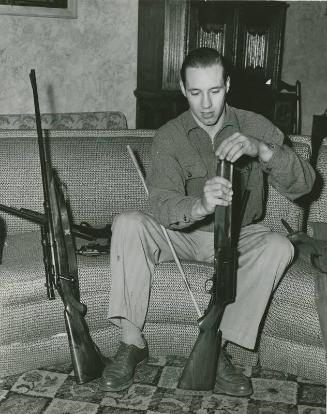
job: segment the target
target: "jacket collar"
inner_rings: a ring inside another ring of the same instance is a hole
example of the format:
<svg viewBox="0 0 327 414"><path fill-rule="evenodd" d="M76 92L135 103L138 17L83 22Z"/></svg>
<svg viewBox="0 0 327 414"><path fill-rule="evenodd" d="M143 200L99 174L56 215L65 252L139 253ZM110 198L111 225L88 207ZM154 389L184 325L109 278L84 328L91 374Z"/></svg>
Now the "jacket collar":
<svg viewBox="0 0 327 414"><path fill-rule="evenodd" d="M218 133L217 135L219 135L221 131L225 129L227 127L234 127L232 128L234 132L239 131L239 127L240 128L235 108L231 107L226 103L226 112L224 121L222 127ZM197 123L194 118L190 109L187 110L187 111L182 114L182 120L185 130L187 132L188 136L190 132L195 129L202 129Z"/></svg>

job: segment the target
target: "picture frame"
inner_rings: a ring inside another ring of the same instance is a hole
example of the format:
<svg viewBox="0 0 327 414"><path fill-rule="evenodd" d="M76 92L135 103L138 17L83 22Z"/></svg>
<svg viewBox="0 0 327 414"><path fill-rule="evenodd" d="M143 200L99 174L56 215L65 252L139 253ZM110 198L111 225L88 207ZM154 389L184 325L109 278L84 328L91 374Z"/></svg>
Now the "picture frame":
<svg viewBox="0 0 327 414"><path fill-rule="evenodd" d="M13 4L0 4L0 15L9 15L26 16L43 17L66 18L74 19L77 18L77 0L67 0L67 8L52 7L46 6L39 7L30 5L24 5L22 1L18 1L19 4L15 4L15 1L10 2Z"/></svg>

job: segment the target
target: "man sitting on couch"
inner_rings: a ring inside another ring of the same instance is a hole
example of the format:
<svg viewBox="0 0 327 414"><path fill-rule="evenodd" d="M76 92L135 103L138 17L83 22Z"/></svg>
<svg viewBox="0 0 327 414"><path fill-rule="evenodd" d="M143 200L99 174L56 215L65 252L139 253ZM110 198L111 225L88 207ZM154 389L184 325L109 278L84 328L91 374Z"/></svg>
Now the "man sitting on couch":
<svg viewBox="0 0 327 414"><path fill-rule="evenodd" d="M309 163L302 159L283 143L283 134L269 121L260 115L231 107L225 102L231 81L225 60L215 49L199 48L189 53L182 64L180 87L189 104L189 110L169 122L157 131L152 148L152 162L147 181L149 188L149 199L152 215L139 212L130 212L119 215L114 219L111 246L112 283L108 317L122 329L122 340L113 362L104 369L101 387L109 392L122 390L132 385L135 367L148 358L148 348L142 332L147 312L155 264L172 259L172 255L159 224L165 226L179 258L210 262L214 260L214 239L213 234L214 212L216 205L227 206L232 202L233 193L230 182L223 178L215 176L217 159L226 159L234 163L241 177L241 191L249 190L250 194L244 216L238 244L239 260L238 264L236 301L226 307L220 327L225 341L230 341L252 350L255 346L259 325L271 294L293 257L293 247L286 237L271 231L257 222L263 216L264 196L264 174L268 174L268 181L279 191L292 200L310 192L316 175ZM217 383L222 392L237 396L251 395L252 391L250 380L234 368L224 350L220 355L218 364Z"/></svg>

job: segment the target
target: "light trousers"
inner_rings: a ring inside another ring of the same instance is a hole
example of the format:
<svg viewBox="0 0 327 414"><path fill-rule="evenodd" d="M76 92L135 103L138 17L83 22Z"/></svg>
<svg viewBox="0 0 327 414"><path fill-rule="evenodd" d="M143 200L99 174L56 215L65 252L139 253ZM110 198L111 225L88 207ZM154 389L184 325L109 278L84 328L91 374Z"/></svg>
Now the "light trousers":
<svg viewBox="0 0 327 414"><path fill-rule="evenodd" d="M141 212L134 211L121 214L115 218L112 229L111 252L111 265L112 281L108 316L114 324L120 325L120 318L125 318L142 330L144 325L149 301L155 264L165 261L172 260L173 256L159 224L152 216ZM226 307L220 326L224 339L250 349L254 349L260 323L271 295L293 257L294 251L293 246L285 236L271 231L261 224L252 224L241 229L238 247L239 256L238 263L236 298L235 302ZM190 232L167 230L178 257L182 259L194 260L206 262L214 262L214 233L197 230Z"/></svg>

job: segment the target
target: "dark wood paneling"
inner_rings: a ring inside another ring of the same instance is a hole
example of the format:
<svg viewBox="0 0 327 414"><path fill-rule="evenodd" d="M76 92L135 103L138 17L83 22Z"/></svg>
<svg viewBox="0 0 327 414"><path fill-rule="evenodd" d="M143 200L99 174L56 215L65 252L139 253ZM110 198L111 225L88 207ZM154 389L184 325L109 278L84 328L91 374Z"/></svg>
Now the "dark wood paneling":
<svg viewBox="0 0 327 414"><path fill-rule="evenodd" d="M229 103L237 107L254 111L264 115L273 121L286 132L292 132L287 125L293 116L293 96L288 100L286 94L279 102L277 86L280 80L283 41L287 4L283 2L249 1L245 2L236 1L165 0L139 0L138 68L137 89L134 94L137 98L137 115L136 124L137 128L156 128L164 124L168 120L177 116L187 107L186 101L180 92L178 82L171 89L171 82L163 82L163 60L165 48L165 31L170 29L164 25L170 7L176 7L177 1L185 5L185 26L180 28L181 33L186 33L184 54L198 46L198 34L202 28L205 32L214 34L224 26L224 54L233 65L231 88L228 98ZM256 33L265 38L264 58L256 68L254 64L245 64L247 38L252 39L252 32L255 38ZM163 84L169 84L169 91L163 89ZM169 52L174 54L173 49L169 48ZM175 25L171 30L176 33ZM265 83L270 80L270 86Z"/></svg>
<svg viewBox="0 0 327 414"><path fill-rule="evenodd" d="M160 90L162 86L163 51L164 49L164 32L165 10L165 0L139 0L138 27L138 57L137 61L138 67L137 81L138 89L153 91Z"/></svg>

